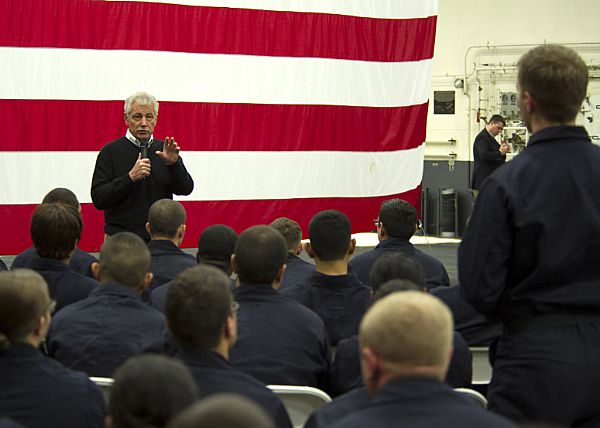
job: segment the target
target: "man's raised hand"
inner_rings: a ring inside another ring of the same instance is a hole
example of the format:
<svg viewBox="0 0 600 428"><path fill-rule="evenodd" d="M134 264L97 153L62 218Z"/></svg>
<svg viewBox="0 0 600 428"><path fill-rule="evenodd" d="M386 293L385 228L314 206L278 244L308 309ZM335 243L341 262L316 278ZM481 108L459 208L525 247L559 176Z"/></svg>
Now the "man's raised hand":
<svg viewBox="0 0 600 428"><path fill-rule="evenodd" d="M180 148L179 148L178 144L174 141L174 137L166 137L164 143L162 151L156 151L155 154L163 159L167 165L172 165L177 162L179 155Z"/></svg>

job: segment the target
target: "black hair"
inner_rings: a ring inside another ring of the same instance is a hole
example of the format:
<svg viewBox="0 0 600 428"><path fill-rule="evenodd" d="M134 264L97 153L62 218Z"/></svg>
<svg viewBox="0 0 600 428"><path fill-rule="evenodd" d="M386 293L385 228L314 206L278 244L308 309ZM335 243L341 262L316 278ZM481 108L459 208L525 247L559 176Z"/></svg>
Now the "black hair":
<svg viewBox="0 0 600 428"><path fill-rule="evenodd" d="M203 230L198 241L198 250L196 259L199 264L205 264L214 266L220 269L229 276L231 273L231 255L234 254L236 243L239 235L229 226L221 224L217 224L208 227Z"/></svg>
<svg viewBox="0 0 600 428"><path fill-rule="evenodd" d="M238 394L224 393L219 393L206 398L200 401L181 413L169 424L168 428L196 428L200 427L215 428L272 428L275 426L270 416L256 402Z"/></svg>
<svg viewBox="0 0 600 428"><path fill-rule="evenodd" d="M405 279L413 282L422 288L425 288L425 277L423 269L419 262L415 258L408 256L401 252L388 252L380 256L374 264L369 275L369 281L374 294L383 283L393 279Z"/></svg>
<svg viewBox="0 0 600 428"><path fill-rule="evenodd" d="M232 309L232 299L229 280L225 274L217 268L206 265L199 265L187 269L179 274L169 288L166 296L165 313L169 327L179 346L183 351L200 350L212 350L218 345L222 329Z"/></svg>
<svg viewBox="0 0 600 428"><path fill-rule="evenodd" d="M412 281L407 279L393 279L386 282L379 286L377 290L373 295L372 301L375 302L386 296L395 292L406 291L424 291L423 287L418 285Z"/></svg>
<svg viewBox="0 0 600 428"><path fill-rule="evenodd" d="M164 428L172 417L192 404L198 398L197 386L190 370L180 361L160 355L143 354L130 358L117 369L114 374L114 383L111 389L110 397L109 410L115 428L150 427Z"/></svg>
<svg viewBox="0 0 600 428"><path fill-rule="evenodd" d="M328 210L317 213L311 220L309 226L309 233L311 248L320 261L333 261L342 259L347 254L351 238L351 223L347 216L341 212L336 210Z"/></svg>
<svg viewBox="0 0 600 428"><path fill-rule="evenodd" d="M302 231L298 223L288 218L284 217L280 217L270 223L270 226L276 229L285 239L288 251L295 250L301 242L302 236Z"/></svg>
<svg viewBox="0 0 600 428"><path fill-rule="evenodd" d="M64 188L55 188L46 194L42 200L42 204L51 203L59 203L71 206L79 212L80 204L75 194L71 190Z"/></svg>
<svg viewBox="0 0 600 428"><path fill-rule="evenodd" d="M55 203L46 203L38 206L34 212L31 220L30 229L31 236L36 252L40 257L59 260L64 260L68 258L74 250L81 235L82 227L82 222L78 211L70 205Z"/></svg>
<svg viewBox="0 0 600 428"><path fill-rule="evenodd" d="M148 217L148 221L151 235L171 238L171 239L176 237L180 226L185 224L186 220L186 212L182 205L178 202L171 199L166 198L157 201L152 204L149 210Z"/></svg>
<svg viewBox="0 0 600 428"><path fill-rule="evenodd" d="M287 251L285 242L281 234L271 227L263 225L259 225L250 228L244 231L238 238L235 249L237 272L240 281L258 284L272 284L276 277L278 272L285 262L287 255Z"/></svg>
<svg viewBox="0 0 600 428"><path fill-rule="evenodd" d="M418 222L417 211L413 205L401 199L396 198L382 202L379 215L379 219L386 234L392 238L398 238L406 240L410 239L414 233Z"/></svg>
<svg viewBox="0 0 600 428"><path fill-rule="evenodd" d="M488 122L488 124L495 123L502 123L503 126L506 126L506 121L504 117L498 114L493 114L495 115L492 115Z"/></svg>
<svg viewBox="0 0 600 428"><path fill-rule="evenodd" d="M100 273L100 280L104 283L113 281L131 288L136 288L141 284L150 267L150 253L146 245L142 239L136 235L130 232L121 232L109 237L104 243L101 248L99 257Z"/></svg>

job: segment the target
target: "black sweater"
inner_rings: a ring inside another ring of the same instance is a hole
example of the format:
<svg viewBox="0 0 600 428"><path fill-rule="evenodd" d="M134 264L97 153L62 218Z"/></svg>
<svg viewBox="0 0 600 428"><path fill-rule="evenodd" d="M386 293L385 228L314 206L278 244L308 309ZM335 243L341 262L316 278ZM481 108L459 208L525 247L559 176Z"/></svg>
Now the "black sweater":
<svg viewBox="0 0 600 428"><path fill-rule="evenodd" d="M145 179L133 183L128 174L135 163L140 152L139 148L124 137L117 140L109 143L103 147L98 155L92 180L91 193L93 203L96 208L104 211L105 221L104 232L110 235L123 231L133 232L147 241L149 237L145 229L149 208L155 201L165 198L172 199L173 194L182 195L187 195L191 193L194 186L193 179L187 171L180 156L175 164L168 166L154 152L163 150L163 140L154 140L148 153L151 164L151 175Z"/></svg>

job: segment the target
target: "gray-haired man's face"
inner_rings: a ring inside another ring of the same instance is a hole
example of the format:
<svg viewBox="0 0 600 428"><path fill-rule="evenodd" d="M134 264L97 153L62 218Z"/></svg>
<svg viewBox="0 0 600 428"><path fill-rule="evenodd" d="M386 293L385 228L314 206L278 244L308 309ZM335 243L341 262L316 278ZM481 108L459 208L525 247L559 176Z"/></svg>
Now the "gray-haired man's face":
<svg viewBox="0 0 600 428"><path fill-rule="evenodd" d="M153 107L151 104L145 105L141 105L135 102L132 106L130 111L125 120L132 135L133 135L140 140L148 140L152 134L158 117L154 113Z"/></svg>

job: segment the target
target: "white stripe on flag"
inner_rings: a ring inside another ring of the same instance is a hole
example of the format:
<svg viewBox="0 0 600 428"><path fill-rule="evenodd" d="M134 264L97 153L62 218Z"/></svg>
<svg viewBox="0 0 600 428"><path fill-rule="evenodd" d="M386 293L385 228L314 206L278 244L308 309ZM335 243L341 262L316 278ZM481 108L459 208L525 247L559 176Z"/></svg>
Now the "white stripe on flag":
<svg viewBox="0 0 600 428"><path fill-rule="evenodd" d="M326 13L375 18L387 18L396 19L419 18L437 15L438 7L438 0L355 0L289 0L285 1L277 0L174 0L170 1L162 0L138 0L138 2L161 3L167 3L185 5L235 8L282 11ZM112 1L130 1L128 0L108 0Z"/></svg>
<svg viewBox="0 0 600 428"><path fill-rule="evenodd" d="M417 105L428 101L431 60L412 62L387 63L315 58L300 58L143 51L25 48L6 48L0 48L0 64L11 64L0 69L0 98L9 99L119 100L125 99L134 89L147 90L163 101L269 104L305 104L386 107Z"/></svg>
<svg viewBox="0 0 600 428"><path fill-rule="evenodd" d="M424 144L414 149L390 152L184 152L182 157L195 182L195 190L190 196L177 198L183 200L228 200L281 199L323 197L364 197L394 194L414 189L420 184L422 176ZM91 180L97 152L0 152L0 163L5 169L3 174L20 186L0 186L0 199L5 204L37 204L49 190L56 187L68 187L77 195L82 203L91 202L90 191ZM32 170L43 175L43 180L30 180ZM303 180L290 180L289 177L303 177Z"/></svg>

